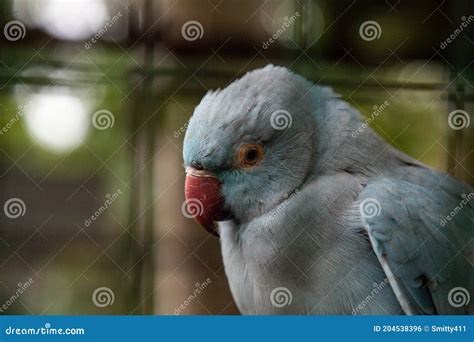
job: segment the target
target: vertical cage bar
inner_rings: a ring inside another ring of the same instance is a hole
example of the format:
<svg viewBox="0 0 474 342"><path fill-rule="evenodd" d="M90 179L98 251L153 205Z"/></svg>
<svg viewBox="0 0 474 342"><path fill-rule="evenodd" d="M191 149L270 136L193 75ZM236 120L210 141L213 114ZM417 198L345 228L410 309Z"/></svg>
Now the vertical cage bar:
<svg viewBox="0 0 474 342"><path fill-rule="evenodd" d="M132 187L132 235L136 236L141 245L139 247L134 241L135 247L132 251L133 275L133 282L130 290L131 294L136 301L132 311L137 314L154 314L153 302L154 290L154 222L153 193L155 192L153 178L153 159L155 125L153 120L149 118L150 101L152 94L152 88L153 80L139 70L138 73L131 73L132 78L138 75L139 86L135 86L130 81L133 90L131 111L132 123L132 142L134 157L134 169ZM150 70L153 63L154 40L148 37L153 17L153 4L150 0L146 0L143 5L145 14L144 19L143 32L147 32L144 38L146 43L138 45L138 49L143 48L140 60L143 70Z"/></svg>
<svg viewBox="0 0 474 342"><path fill-rule="evenodd" d="M450 81L454 83L454 87L452 87L448 96L449 104L449 112L456 110L466 110L466 84L464 79L461 74L468 64L472 63L469 52L470 48L462 41L461 38L453 42L452 53L448 56L450 61L454 68L450 75ZM458 163L464 159L467 152L463 149L465 136L468 135L467 128L456 130L450 129L450 133L448 137L448 146L449 154L447 160L447 169L450 174L458 178L468 180L468 175ZM449 10L451 16L456 22L464 16L468 16L470 13L468 9L468 1L462 0L455 3L451 3Z"/></svg>

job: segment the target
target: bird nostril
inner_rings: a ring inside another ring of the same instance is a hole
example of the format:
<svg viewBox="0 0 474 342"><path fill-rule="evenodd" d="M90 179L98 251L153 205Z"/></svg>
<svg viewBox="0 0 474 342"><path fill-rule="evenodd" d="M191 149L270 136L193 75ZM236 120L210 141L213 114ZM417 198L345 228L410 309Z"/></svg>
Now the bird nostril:
<svg viewBox="0 0 474 342"><path fill-rule="evenodd" d="M202 170L204 169L202 165L199 163L193 162L192 164L191 162L191 166L195 169L198 170Z"/></svg>

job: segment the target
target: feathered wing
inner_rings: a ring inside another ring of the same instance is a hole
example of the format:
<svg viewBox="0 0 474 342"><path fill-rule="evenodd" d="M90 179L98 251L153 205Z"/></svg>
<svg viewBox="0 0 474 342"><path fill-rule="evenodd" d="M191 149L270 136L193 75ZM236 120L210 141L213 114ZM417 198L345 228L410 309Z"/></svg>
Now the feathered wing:
<svg viewBox="0 0 474 342"><path fill-rule="evenodd" d="M474 312L470 297L474 295L474 284L472 268L473 259L473 223L474 213L473 206L474 200L472 188L457 181L446 175L424 168L415 168L409 171L410 176L400 180L396 177L388 178L380 178L368 184L360 195L359 209L363 224L373 248L402 307L407 314L466 314Z"/></svg>

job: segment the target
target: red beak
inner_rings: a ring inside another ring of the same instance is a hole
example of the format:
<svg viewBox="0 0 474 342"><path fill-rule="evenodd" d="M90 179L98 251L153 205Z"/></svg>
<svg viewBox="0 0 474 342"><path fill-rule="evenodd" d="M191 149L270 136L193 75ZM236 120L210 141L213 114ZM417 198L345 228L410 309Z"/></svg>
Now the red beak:
<svg viewBox="0 0 474 342"><path fill-rule="evenodd" d="M230 215L224 210L224 201L221 194L221 184L218 178L211 173L203 170L198 170L191 167L186 167L186 173L185 188L186 206L183 211L184 215L188 217L192 217L210 233L216 236L219 236L216 230L216 226L214 221L219 221L227 219Z"/></svg>

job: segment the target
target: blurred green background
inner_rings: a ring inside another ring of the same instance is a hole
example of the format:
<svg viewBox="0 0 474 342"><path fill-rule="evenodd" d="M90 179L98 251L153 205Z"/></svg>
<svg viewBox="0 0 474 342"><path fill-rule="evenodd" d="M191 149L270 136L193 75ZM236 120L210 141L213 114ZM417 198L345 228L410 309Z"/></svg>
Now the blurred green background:
<svg viewBox="0 0 474 342"><path fill-rule="evenodd" d="M449 125L448 115L455 110L464 111L464 120L470 120L474 101L474 24L472 1L459 1L341 1L165 0L115 1L11 0L0 3L0 150L0 205L14 198L20 206L20 215L0 214L0 314L238 314L228 288L220 256L218 241L182 214L184 173L182 168L181 149L187 122L200 98L210 89L223 87L248 71L270 63L286 66L317 83L331 86L370 120L370 125L393 145L417 159L473 184L472 126L465 122L460 130ZM371 35L362 30L368 22L376 32ZM204 282L210 282L200 294L195 292ZM32 284L19 291L31 279Z"/></svg>

